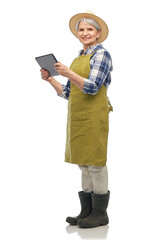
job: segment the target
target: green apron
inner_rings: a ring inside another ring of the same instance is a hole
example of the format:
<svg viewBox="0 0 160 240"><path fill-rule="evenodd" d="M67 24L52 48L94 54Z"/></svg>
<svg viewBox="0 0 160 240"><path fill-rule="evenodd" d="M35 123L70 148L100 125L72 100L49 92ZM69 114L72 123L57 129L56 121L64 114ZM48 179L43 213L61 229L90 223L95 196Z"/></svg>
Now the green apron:
<svg viewBox="0 0 160 240"><path fill-rule="evenodd" d="M107 89L103 84L97 94L93 95L85 94L71 82L71 88L68 104L67 129L66 140L65 161L69 163L84 165L88 165L105 166L107 159L107 145L109 125L109 111L112 110L109 102L107 96ZM73 61L70 67L70 69L76 73L84 78L88 79L90 71L90 59L91 55L80 56Z"/></svg>

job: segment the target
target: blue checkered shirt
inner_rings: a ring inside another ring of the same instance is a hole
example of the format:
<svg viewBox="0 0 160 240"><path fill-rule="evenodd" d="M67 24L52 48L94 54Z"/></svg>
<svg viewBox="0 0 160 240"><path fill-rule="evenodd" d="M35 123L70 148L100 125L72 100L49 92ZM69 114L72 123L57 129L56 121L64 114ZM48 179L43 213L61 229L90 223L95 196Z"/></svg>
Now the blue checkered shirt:
<svg viewBox="0 0 160 240"><path fill-rule="evenodd" d="M87 48L86 52L84 53L84 49L79 52L79 56L83 55L81 54L88 55L93 53L93 54L90 59L90 69L89 78L87 79L84 78L84 87L81 91L85 94L89 94L94 95L98 92L102 85L103 83L107 89L108 87L111 82L111 71L113 70L112 61L111 57L108 51L104 48L103 48L102 44L98 44L91 47ZM70 87L71 83L69 79L66 85L62 84L63 90L62 94L57 96L63 97L68 100L69 99L70 91Z"/></svg>

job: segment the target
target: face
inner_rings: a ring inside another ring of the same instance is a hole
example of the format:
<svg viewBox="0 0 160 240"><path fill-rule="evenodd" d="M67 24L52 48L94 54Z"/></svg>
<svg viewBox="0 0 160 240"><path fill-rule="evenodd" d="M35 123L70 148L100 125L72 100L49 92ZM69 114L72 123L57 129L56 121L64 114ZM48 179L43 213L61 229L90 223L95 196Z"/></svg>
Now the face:
<svg viewBox="0 0 160 240"><path fill-rule="evenodd" d="M100 31L98 32L96 28L93 26L89 24L82 21L81 23L80 21L78 32L77 31L78 35L78 38L82 44L83 44L84 48L88 48L89 47L97 44L97 39L98 39L100 35Z"/></svg>

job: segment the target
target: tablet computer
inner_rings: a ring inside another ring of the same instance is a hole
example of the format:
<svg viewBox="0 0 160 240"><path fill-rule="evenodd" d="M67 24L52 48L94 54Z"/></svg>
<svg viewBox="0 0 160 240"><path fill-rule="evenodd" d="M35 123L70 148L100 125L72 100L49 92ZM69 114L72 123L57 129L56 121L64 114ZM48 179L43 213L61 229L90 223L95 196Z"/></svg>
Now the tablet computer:
<svg viewBox="0 0 160 240"><path fill-rule="evenodd" d="M50 76L56 76L60 74L55 70L54 65L54 63L58 62L54 55L52 53L50 54L49 54L41 56L35 58L38 63L40 66L42 68L46 70L50 73Z"/></svg>

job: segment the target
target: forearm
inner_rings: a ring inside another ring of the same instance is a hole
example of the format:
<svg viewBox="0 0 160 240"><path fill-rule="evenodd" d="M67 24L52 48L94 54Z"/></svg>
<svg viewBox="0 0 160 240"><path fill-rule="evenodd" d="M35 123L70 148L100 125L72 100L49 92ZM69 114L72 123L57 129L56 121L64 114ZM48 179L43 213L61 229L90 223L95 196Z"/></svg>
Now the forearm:
<svg viewBox="0 0 160 240"><path fill-rule="evenodd" d="M68 73L68 76L67 76L70 80L70 81L74 83L72 84L75 84L81 91L84 87L84 78L80 76L74 72L70 70Z"/></svg>
<svg viewBox="0 0 160 240"><path fill-rule="evenodd" d="M83 89L84 85L84 81L83 77L80 76L64 65L61 63L59 62L54 64L56 71L58 71L59 74L65 77L66 77L81 90Z"/></svg>
<svg viewBox="0 0 160 240"><path fill-rule="evenodd" d="M63 89L62 84L57 81L52 77L51 78L49 81L49 82L53 87L59 95L61 95L63 91Z"/></svg>

